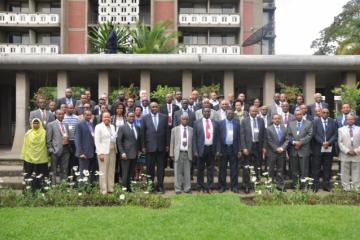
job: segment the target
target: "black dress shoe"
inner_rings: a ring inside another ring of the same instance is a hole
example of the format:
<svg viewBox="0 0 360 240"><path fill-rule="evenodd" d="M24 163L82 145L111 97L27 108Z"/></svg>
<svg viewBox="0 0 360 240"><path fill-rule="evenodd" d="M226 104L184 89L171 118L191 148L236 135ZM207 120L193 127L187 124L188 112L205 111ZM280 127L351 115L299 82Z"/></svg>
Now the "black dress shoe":
<svg viewBox="0 0 360 240"><path fill-rule="evenodd" d="M250 188L249 187L245 187L244 192L247 194L251 193L250 192Z"/></svg>
<svg viewBox="0 0 360 240"><path fill-rule="evenodd" d="M162 187L158 187L158 192L164 194L165 192L164 188Z"/></svg>
<svg viewBox="0 0 360 240"><path fill-rule="evenodd" d="M225 189L224 188L220 188L219 191L219 193L224 193L225 191Z"/></svg>
<svg viewBox="0 0 360 240"><path fill-rule="evenodd" d="M231 191L234 193L238 193L239 192L237 188L233 188Z"/></svg>
<svg viewBox="0 0 360 240"><path fill-rule="evenodd" d="M323 190L327 192L330 192L331 190L331 188L329 187L324 187Z"/></svg>

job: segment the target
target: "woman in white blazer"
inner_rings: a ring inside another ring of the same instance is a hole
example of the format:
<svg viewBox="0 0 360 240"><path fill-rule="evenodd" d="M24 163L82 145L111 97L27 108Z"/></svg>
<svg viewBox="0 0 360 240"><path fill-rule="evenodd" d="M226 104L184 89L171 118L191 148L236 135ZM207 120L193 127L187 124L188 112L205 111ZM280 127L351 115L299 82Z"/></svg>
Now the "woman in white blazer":
<svg viewBox="0 0 360 240"><path fill-rule="evenodd" d="M102 122L95 127L95 142L97 157L98 159L99 169L101 173L99 177L100 185L100 190L102 194L112 193L114 190L114 179L116 159L116 134L114 126L110 123L111 119L110 113L107 112L102 114Z"/></svg>

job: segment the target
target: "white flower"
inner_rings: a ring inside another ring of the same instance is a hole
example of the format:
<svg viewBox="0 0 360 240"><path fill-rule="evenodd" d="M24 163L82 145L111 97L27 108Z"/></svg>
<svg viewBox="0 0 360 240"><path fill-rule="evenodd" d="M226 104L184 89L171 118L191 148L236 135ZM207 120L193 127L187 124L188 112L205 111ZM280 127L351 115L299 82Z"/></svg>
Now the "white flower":
<svg viewBox="0 0 360 240"><path fill-rule="evenodd" d="M37 179L41 178L43 175L44 174L38 174L40 175L36 176Z"/></svg>
<svg viewBox="0 0 360 240"><path fill-rule="evenodd" d="M309 185L313 185L313 183L311 182L309 182Z"/></svg>
<svg viewBox="0 0 360 240"><path fill-rule="evenodd" d="M306 182L306 179L304 178L300 180L303 184L304 183Z"/></svg>
<svg viewBox="0 0 360 240"><path fill-rule="evenodd" d="M80 176L80 172L75 172L76 177L77 176Z"/></svg>
<svg viewBox="0 0 360 240"><path fill-rule="evenodd" d="M44 190L49 190L49 188L50 187L46 186L45 185Z"/></svg>
<svg viewBox="0 0 360 240"><path fill-rule="evenodd" d="M131 181L132 184L136 184L138 182L134 181Z"/></svg>
<svg viewBox="0 0 360 240"><path fill-rule="evenodd" d="M272 187L272 185L267 185L266 188L271 189Z"/></svg>
<svg viewBox="0 0 360 240"><path fill-rule="evenodd" d="M72 169L76 172L78 170L78 166L73 166L73 168Z"/></svg>
<svg viewBox="0 0 360 240"><path fill-rule="evenodd" d="M127 191L127 189L128 188L124 187L123 186L122 191Z"/></svg>
<svg viewBox="0 0 360 240"><path fill-rule="evenodd" d="M120 200L125 200L125 195L123 194L122 193L119 197Z"/></svg>
<svg viewBox="0 0 360 240"><path fill-rule="evenodd" d="M42 192L42 197L45 198L45 194L43 193Z"/></svg>
<svg viewBox="0 0 360 240"><path fill-rule="evenodd" d="M26 173L22 173L23 176L26 176L28 174Z"/></svg>
<svg viewBox="0 0 360 240"><path fill-rule="evenodd" d="M4 181L1 177L0 179L0 183L3 183Z"/></svg>
<svg viewBox="0 0 360 240"><path fill-rule="evenodd" d="M254 169L254 166L252 166L246 165L245 167L250 169Z"/></svg>
<svg viewBox="0 0 360 240"><path fill-rule="evenodd" d="M96 171L95 174L97 176L102 176L104 174L100 171Z"/></svg>
<svg viewBox="0 0 360 240"><path fill-rule="evenodd" d="M254 176L251 178L251 182L256 182L257 179L256 176Z"/></svg>
<svg viewBox="0 0 360 240"><path fill-rule="evenodd" d="M86 170L83 170L84 177L85 175L86 177L89 176L89 171L85 169Z"/></svg>
<svg viewBox="0 0 360 240"><path fill-rule="evenodd" d="M81 179L78 179L78 182L83 182L83 178L79 178Z"/></svg>
<svg viewBox="0 0 360 240"><path fill-rule="evenodd" d="M83 182L87 182L88 181L88 177L84 177L83 180Z"/></svg>
<svg viewBox="0 0 360 240"><path fill-rule="evenodd" d="M71 180L73 179L73 176L68 176L68 179Z"/></svg>
<svg viewBox="0 0 360 240"><path fill-rule="evenodd" d="M78 196L82 196L82 193L80 192L79 191Z"/></svg>
<svg viewBox="0 0 360 240"><path fill-rule="evenodd" d="M257 192L260 196L262 193L262 191L260 190Z"/></svg>
<svg viewBox="0 0 360 240"><path fill-rule="evenodd" d="M333 176L332 179L335 180L337 179L337 176Z"/></svg>
<svg viewBox="0 0 360 240"><path fill-rule="evenodd" d="M341 173L337 173L338 177L339 176L343 175Z"/></svg>
<svg viewBox="0 0 360 240"><path fill-rule="evenodd" d="M26 182L24 181L23 180L22 185L26 185Z"/></svg>
<svg viewBox="0 0 360 240"><path fill-rule="evenodd" d="M147 191L145 191L144 194L149 194L149 192Z"/></svg>
<svg viewBox="0 0 360 240"><path fill-rule="evenodd" d="M30 182L34 180L32 178L28 178L24 180L26 181L24 182Z"/></svg>
<svg viewBox="0 0 360 240"><path fill-rule="evenodd" d="M270 173L267 172L262 173L263 176L266 176Z"/></svg>
<svg viewBox="0 0 360 240"><path fill-rule="evenodd" d="M338 185L338 182L334 182L334 185Z"/></svg>
<svg viewBox="0 0 360 240"><path fill-rule="evenodd" d="M31 187L30 186L26 186L26 189L30 189Z"/></svg>
<svg viewBox="0 0 360 240"><path fill-rule="evenodd" d="M72 182L68 184L71 186L74 186L75 184L76 183Z"/></svg>

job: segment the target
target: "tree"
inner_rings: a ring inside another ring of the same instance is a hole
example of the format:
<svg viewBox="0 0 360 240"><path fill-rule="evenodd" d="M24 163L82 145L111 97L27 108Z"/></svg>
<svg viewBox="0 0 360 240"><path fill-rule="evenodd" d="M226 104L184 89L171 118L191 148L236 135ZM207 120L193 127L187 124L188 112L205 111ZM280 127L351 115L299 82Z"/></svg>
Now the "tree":
<svg viewBox="0 0 360 240"><path fill-rule="evenodd" d="M333 23L328 27L324 29L320 32L320 37L312 42L311 48L316 49L315 55L326 55L330 54L345 55L356 55L360 54L360 0L350 0L347 4L343 6L343 11L338 15L334 19Z"/></svg>
<svg viewBox="0 0 360 240"><path fill-rule="evenodd" d="M108 29L111 23L109 22L105 22L96 27L92 27L89 34L89 39L92 46L94 52L97 53L104 53L106 48L107 38L108 40L109 33ZM129 32L127 28L122 26L114 25L114 30L116 34L118 45L117 43L118 52L122 53L126 53L130 52L130 36Z"/></svg>
<svg viewBox="0 0 360 240"><path fill-rule="evenodd" d="M341 102L342 104L346 103L350 104L351 108L355 111L359 110L360 108L360 84L358 81L355 86L352 86L342 85L338 88L336 88L332 91L335 95L340 96L341 96Z"/></svg>
<svg viewBox="0 0 360 240"><path fill-rule="evenodd" d="M161 22L154 25L151 29L147 27L144 23L138 23L135 29L130 29L130 33L132 40L132 47L133 53L137 53L141 54L148 53L160 54L165 53L177 53L182 47L182 45L176 43L177 39L180 35L180 32L175 31L167 34L167 30L170 23L166 21L167 22Z"/></svg>

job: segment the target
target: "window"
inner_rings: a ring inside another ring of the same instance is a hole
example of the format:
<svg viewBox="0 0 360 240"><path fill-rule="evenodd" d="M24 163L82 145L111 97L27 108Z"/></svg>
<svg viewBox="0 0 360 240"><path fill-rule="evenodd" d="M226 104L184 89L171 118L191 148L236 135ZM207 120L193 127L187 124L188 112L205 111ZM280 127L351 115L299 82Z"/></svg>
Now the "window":
<svg viewBox="0 0 360 240"><path fill-rule="evenodd" d="M207 13L207 10L205 2L204 4L200 3L196 3L194 4L193 5L193 9L194 7L193 13L197 13L202 14Z"/></svg>
<svg viewBox="0 0 360 240"><path fill-rule="evenodd" d="M208 42L212 45L222 45L222 36L219 34L214 34L210 36L210 41Z"/></svg>
<svg viewBox="0 0 360 240"><path fill-rule="evenodd" d="M16 32L12 32L10 33L9 34L9 43L18 44L29 44L30 42L29 34L27 33Z"/></svg>
<svg viewBox="0 0 360 240"><path fill-rule="evenodd" d="M48 1L50 2L41 2L37 4L37 12L43 13L47 13L60 14L61 9L60 2L56 2L50 1L52 2Z"/></svg>
<svg viewBox="0 0 360 240"><path fill-rule="evenodd" d="M29 4L25 2L13 2L8 4L8 11L12 12L23 13L28 13L29 11Z"/></svg>

